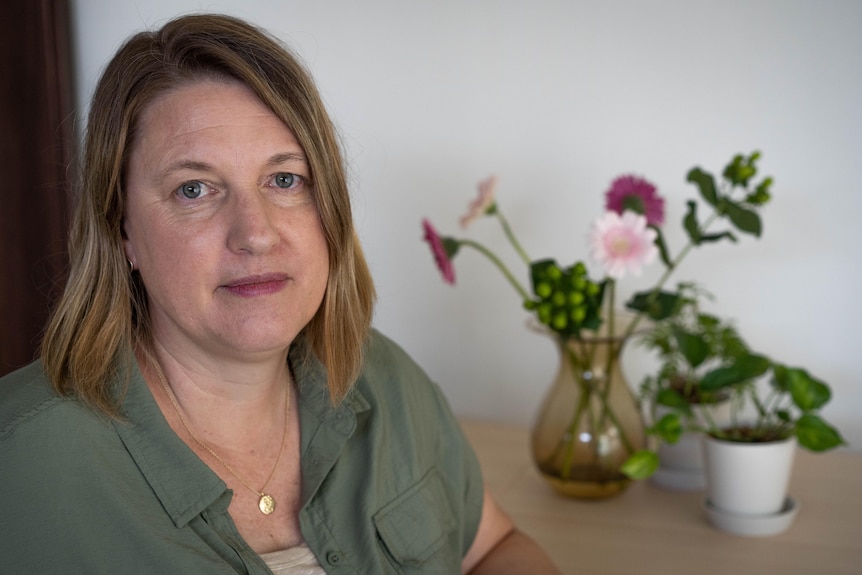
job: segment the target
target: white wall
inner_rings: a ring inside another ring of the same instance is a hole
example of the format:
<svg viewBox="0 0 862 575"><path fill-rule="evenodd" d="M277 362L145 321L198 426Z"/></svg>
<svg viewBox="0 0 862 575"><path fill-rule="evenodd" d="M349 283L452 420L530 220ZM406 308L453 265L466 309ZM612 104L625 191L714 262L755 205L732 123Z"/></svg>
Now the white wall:
<svg viewBox="0 0 862 575"><path fill-rule="evenodd" d="M669 202L669 241L680 249L683 239L678 223L693 189L683 179L694 164L719 172L733 153L763 150L762 171L775 176L774 202L765 209L763 239L703 248L684 264L677 278L699 280L718 297L715 311L733 317L753 347L779 360L804 366L834 387L834 402L825 412L857 449L862 448L862 360L857 349L862 318L859 292L862 245L860 170L862 155L862 2L846 1L534 1L333 1L73 0L79 97L83 114L99 71L126 35L179 14L203 10L226 12L253 20L285 40L309 64L343 136L351 171L357 222L380 292L375 324L400 342L444 388L457 414L528 424L556 367L552 343L528 331L517 297L488 264L470 252L457 259L458 286L443 285L421 238L420 219L428 215L443 233L458 233L457 220L474 194L475 182L492 172L500 176L499 200L532 257L557 257L563 264L587 256L585 237L589 224L602 211L602 194L614 176L631 171L655 181ZM517 267L492 221L477 223L471 234L498 249ZM630 380L639 382L644 365L636 352L625 358ZM659 266L639 281L623 281L623 291L646 288Z"/></svg>

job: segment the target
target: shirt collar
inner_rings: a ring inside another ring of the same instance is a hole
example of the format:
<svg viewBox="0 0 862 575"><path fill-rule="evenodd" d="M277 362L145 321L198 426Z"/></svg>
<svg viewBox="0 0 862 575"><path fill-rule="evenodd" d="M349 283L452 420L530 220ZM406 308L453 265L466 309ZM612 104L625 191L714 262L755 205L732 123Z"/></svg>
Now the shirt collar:
<svg viewBox="0 0 862 575"><path fill-rule="evenodd" d="M317 358L302 345L292 346L288 359L298 389L301 433L301 466L302 486L301 500L303 507L311 500L334 465L344 446L356 430L358 422L367 417L372 406L364 395L358 381L353 385L342 402L333 406L330 397L325 368Z"/></svg>
<svg viewBox="0 0 862 575"><path fill-rule="evenodd" d="M177 527L182 527L223 495L227 489L226 485L176 434L169 426L143 378L137 362L132 359L127 387L123 399L123 420L115 420L114 425L126 448L165 509Z"/></svg>
<svg viewBox="0 0 862 575"><path fill-rule="evenodd" d="M149 484L176 526L182 527L225 495L228 487L171 429L146 384L136 361L132 358L128 383L123 396L123 420L114 420L116 431ZM307 502L317 490L334 464L341 449L356 429L357 419L370 410L370 404L355 384L340 405L333 406L329 396L325 368L313 354L305 353L303 344L290 348L289 361L298 392L301 435L302 485L302 502Z"/></svg>

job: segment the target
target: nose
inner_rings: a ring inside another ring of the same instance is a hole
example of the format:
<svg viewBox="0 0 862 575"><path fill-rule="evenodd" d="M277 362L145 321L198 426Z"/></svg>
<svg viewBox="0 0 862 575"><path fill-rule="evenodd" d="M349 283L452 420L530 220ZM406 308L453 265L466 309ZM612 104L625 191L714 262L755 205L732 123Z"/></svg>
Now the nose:
<svg viewBox="0 0 862 575"><path fill-rule="evenodd" d="M255 187L247 190L239 191L233 194L234 200L227 207L229 221L228 248L235 253L263 254L269 251L279 243L280 237L275 222L275 207Z"/></svg>

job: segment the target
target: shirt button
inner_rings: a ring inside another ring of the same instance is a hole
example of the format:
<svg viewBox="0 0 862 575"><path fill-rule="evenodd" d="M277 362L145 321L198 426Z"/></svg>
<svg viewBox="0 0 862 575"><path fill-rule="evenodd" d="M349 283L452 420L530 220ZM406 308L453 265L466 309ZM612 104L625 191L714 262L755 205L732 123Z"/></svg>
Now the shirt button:
<svg viewBox="0 0 862 575"><path fill-rule="evenodd" d="M327 552L326 559L328 564L334 566L340 563L341 557L337 552Z"/></svg>

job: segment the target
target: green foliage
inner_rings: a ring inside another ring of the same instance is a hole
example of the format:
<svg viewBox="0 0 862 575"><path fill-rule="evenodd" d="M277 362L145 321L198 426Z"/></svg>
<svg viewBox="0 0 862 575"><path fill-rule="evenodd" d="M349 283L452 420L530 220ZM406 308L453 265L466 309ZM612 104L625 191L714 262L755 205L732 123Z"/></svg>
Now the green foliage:
<svg viewBox="0 0 862 575"><path fill-rule="evenodd" d="M656 352L662 364L656 378L643 391L653 397L666 397L666 390L675 391L686 403L711 402L717 398L714 392L720 390L722 386L704 387L701 382L708 372L723 363L727 363L748 354L748 348L731 324L722 322L715 316L702 312L699 300L710 296L707 292L690 283L680 283L675 294L670 294L665 300L673 302L650 330L641 334L640 340L643 345Z"/></svg>
<svg viewBox="0 0 862 575"><path fill-rule="evenodd" d="M752 381L764 374L770 367L770 360L762 355L752 354L744 354L730 363L712 370L704 375L699 384L701 389L707 391L716 391Z"/></svg>
<svg viewBox="0 0 862 575"><path fill-rule="evenodd" d="M684 431L682 420L678 413L668 413L658 420L655 425L648 429L649 433L657 436L668 443L673 444L677 442L682 435Z"/></svg>
<svg viewBox="0 0 862 575"><path fill-rule="evenodd" d="M825 405L831 398L831 391L827 385L811 376L803 369L794 369L779 365L775 365L773 386L782 391L790 393L794 403L799 409L806 412L819 409Z"/></svg>
<svg viewBox="0 0 862 575"><path fill-rule="evenodd" d="M762 222L757 210L771 200L769 190L774 180L770 177L766 177L752 189L748 187L757 173L756 163L760 156L760 152L753 152L750 156L736 155L723 171L723 186L717 185L714 176L698 167L691 169L687 176L687 181L697 186L701 198L714 209L714 217L726 218L737 231L759 237L762 233ZM689 201L683 225L693 245L698 246L704 243L720 241L725 239L736 242L736 237L729 229L720 232L706 233L707 224L701 224L698 218L697 202ZM743 195L740 199L734 198L738 191Z"/></svg>
<svg viewBox="0 0 862 575"><path fill-rule="evenodd" d="M645 313L651 320L658 321L671 317L676 311L680 303L680 296L676 293L659 290L636 293L625 305L629 310Z"/></svg>
<svg viewBox="0 0 862 575"><path fill-rule="evenodd" d="M799 443L811 451L820 452L828 450L846 444L839 432L817 415L808 413L799 418L795 426L795 434Z"/></svg>
<svg viewBox="0 0 862 575"><path fill-rule="evenodd" d="M539 321L556 332L566 336L580 336L580 330L585 329L595 331L601 326L601 308L604 297L605 282L597 283L589 279L585 265L579 262L563 270L554 260L547 259L531 263L531 277L534 299L526 301L525 308L535 312Z"/></svg>
<svg viewBox="0 0 862 575"><path fill-rule="evenodd" d="M719 207L721 213L727 215L736 228L741 231L759 237L762 232L762 224L759 216L756 211L745 207L742 203L738 203L726 198L724 198Z"/></svg>
<svg viewBox="0 0 862 575"><path fill-rule="evenodd" d="M671 327L672 335L679 351L691 367L696 369L710 356L711 352L709 343L705 338L698 334L691 333L675 325Z"/></svg>
<svg viewBox="0 0 862 575"><path fill-rule="evenodd" d="M657 454L648 450L639 450L632 455L621 467L621 472L633 479L645 479L651 476L657 469L659 464L659 460Z"/></svg>
<svg viewBox="0 0 862 575"><path fill-rule="evenodd" d="M667 443L675 443L684 430L700 431L725 440L744 442L767 442L795 436L801 446L817 453L846 444L841 434L817 413L832 399L829 385L810 375L804 368L786 366L750 350L733 326L701 310L700 301L709 294L690 284L680 284L677 292L678 304L673 312L640 336L640 341L660 357L661 365L657 374L647 377L641 387L641 397L653 407L662 406L670 411L647 430L650 434ZM705 415L705 405L722 398L731 402L731 424L721 427ZM638 461L632 461L633 478L645 478L647 457L637 453ZM758 392L758 381L771 373L769 394ZM752 407L756 417L755 421L740 420L739 413L747 406ZM750 176L744 170L733 176L739 179Z"/></svg>
<svg viewBox="0 0 862 575"><path fill-rule="evenodd" d="M659 251L660 257L664 265L668 268L674 267L670 256L670 254L662 232L660 228L654 225L650 225L649 228L656 232L655 244Z"/></svg>
<svg viewBox="0 0 862 575"><path fill-rule="evenodd" d="M669 388L663 388L658 390L655 396L655 403L666 407L670 407L689 416L692 414L691 405L684 395L675 389Z"/></svg>
<svg viewBox="0 0 862 575"><path fill-rule="evenodd" d="M747 158L741 155L736 155L726 167L723 173L723 177L733 185L745 187L750 179L756 175L757 170L755 164L760 157L760 152L754 152Z"/></svg>

